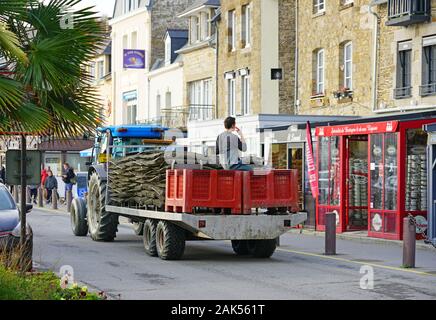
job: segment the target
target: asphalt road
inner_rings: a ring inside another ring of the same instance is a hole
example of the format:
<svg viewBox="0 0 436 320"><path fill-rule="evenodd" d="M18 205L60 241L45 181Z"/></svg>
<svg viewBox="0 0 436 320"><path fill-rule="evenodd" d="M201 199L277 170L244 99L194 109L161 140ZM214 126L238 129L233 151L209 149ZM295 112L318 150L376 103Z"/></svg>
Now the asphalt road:
<svg viewBox="0 0 436 320"><path fill-rule="evenodd" d="M401 269L401 247L393 245L370 244L338 239L338 256L328 257L322 255L323 238L304 235L286 234L281 239L281 246L271 259L264 260L234 256L229 242L211 241L188 242L184 258L180 261L165 261L147 256L143 250L141 238L134 235L130 226L120 225L117 240L112 243L94 243L89 237L83 238L74 237L70 228L69 216L65 214L35 210L28 217L34 231L34 258L36 266L58 272L63 265L73 266L75 279L94 288L104 291L112 298L129 299L166 299L175 300L206 299L227 300L264 299L268 300L299 299L436 299L436 251L419 250L417 254L418 269ZM360 287L362 265L374 272L374 288L365 290Z"/></svg>

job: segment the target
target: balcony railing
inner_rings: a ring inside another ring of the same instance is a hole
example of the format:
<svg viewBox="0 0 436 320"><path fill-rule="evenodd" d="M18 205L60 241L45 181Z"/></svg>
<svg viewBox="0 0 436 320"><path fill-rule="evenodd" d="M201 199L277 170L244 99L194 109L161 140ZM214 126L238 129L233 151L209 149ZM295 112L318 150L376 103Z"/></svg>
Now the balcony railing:
<svg viewBox="0 0 436 320"><path fill-rule="evenodd" d="M413 24L427 22L431 20L431 0L388 0L388 20L385 25L392 26L407 26Z"/></svg>
<svg viewBox="0 0 436 320"><path fill-rule="evenodd" d="M205 120L205 121L209 120L213 120L214 118L215 107L212 105L190 105L189 110L189 120L192 121Z"/></svg>
<svg viewBox="0 0 436 320"><path fill-rule="evenodd" d="M175 106L177 107L166 108L161 110L161 117L162 121L161 121L163 126L171 128L186 128L189 116L189 108L188 108L184 106Z"/></svg>
<svg viewBox="0 0 436 320"><path fill-rule="evenodd" d="M431 83L433 84L428 84L420 86L420 96L424 97L427 96L436 95L436 83Z"/></svg>
<svg viewBox="0 0 436 320"><path fill-rule="evenodd" d="M401 88L395 88L394 91L394 98L397 99L403 99L408 98L412 96L412 87L403 87Z"/></svg>

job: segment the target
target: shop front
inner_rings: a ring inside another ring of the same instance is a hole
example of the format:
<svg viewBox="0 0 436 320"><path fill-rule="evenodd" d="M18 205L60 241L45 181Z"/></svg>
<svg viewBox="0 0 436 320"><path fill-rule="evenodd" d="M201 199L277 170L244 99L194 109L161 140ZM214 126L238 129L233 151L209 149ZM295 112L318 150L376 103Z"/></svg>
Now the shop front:
<svg viewBox="0 0 436 320"><path fill-rule="evenodd" d="M337 217L337 232L341 233L349 231L367 231L370 237L398 240L402 239L402 219L410 213L423 222L427 217L427 133L422 129L425 124L435 121L436 113L414 114L367 119L330 126L316 127L317 144L317 173L319 192L316 202L316 222L318 230L325 230L325 214L333 211Z"/></svg>
<svg viewBox="0 0 436 320"><path fill-rule="evenodd" d="M436 244L436 123L425 126L425 131L429 134L427 154L428 154L427 166L428 174L428 235L431 240Z"/></svg>

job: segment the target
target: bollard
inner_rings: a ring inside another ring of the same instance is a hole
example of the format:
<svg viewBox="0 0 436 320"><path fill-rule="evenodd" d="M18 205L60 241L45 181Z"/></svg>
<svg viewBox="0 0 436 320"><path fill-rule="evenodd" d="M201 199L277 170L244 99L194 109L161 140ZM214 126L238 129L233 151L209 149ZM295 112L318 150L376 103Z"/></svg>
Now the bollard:
<svg viewBox="0 0 436 320"><path fill-rule="evenodd" d="M70 212L71 208L72 200L72 191L67 191L66 194L66 200L67 208L67 212Z"/></svg>
<svg viewBox="0 0 436 320"><path fill-rule="evenodd" d="M55 210L59 209L58 208L58 197L57 188L54 188L52 191L52 208Z"/></svg>
<svg viewBox="0 0 436 320"><path fill-rule="evenodd" d="M13 193L15 202L18 203L19 201L19 197L18 186L13 186Z"/></svg>
<svg viewBox="0 0 436 320"><path fill-rule="evenodd" d="M280 247L280 238L279 236L276 240L276 243L277 247Z"/></svg>
<svg viewBox="0 0 436 320"><path fill-rule="evenodd" d="M334 213L327 213L325 216L325 255L336 255L336 214Z"/></svg>
<svg viewBox="0 0 436 320"><path fill-rule="evenodd" d="M416 227L412 223L411 219L408 217L403 219L403 268L415 268L416 252Z"/></svg>
<svg viewBox="0 0 436 320"><path fill-rule="evenodd" d="M44 206L43 196L44 190L41 186L38 189L38 206L39 208L43 208Z"/></svg>

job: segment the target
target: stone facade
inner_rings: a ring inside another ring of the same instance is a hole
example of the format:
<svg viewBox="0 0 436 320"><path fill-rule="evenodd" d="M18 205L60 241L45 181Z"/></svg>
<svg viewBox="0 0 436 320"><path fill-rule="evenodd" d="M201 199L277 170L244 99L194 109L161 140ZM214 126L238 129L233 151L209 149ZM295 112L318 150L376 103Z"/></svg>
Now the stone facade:
<svg viewBox="0 0 436 320"><path fill-rule="evenodd" d="M429 108L436 108L436 97L433 95L424 97L420 95L420 87L423 83L422 75L423 53L423 37L436 36L436 0L432 0L431 6L432 10L432 22L414 24L407 27L391 26L386 26L387 16L387 4L378 6L378 12L381 19L380 45L379 60L378 91L377 111L381 112L392 111L402 111ZM397 97L393 90L398 87L397 81L399 60L398 55L398 45L406 41L411 41L411 48L412 52L411 57L411 94L404 97Z"/></svg>
<svg viewBox="0 0 436 320"><path fill-rule="evenodd" d="M295 0L282 0L278 1L264 0L222 0L221 5L221 17L218 27L219 50L218 61L218 117L223 118L229 115L229 92L228 83L225 77L226 73L235 72L236 90L236 102L235 107L236 115L263 114L261 113L274 114L282 113L287 114L294 114L294 99L295 33ZM242 105L242 79L238 71L244 69L249 70L250 80L250 112L245 114ZM247 47L242 40L243 6L250 5L251 9L251 45ZM235 27L236 46L233 50L229 50L229 13L233 9L235 13ZM271 69L282 68L283 80L271 80Z"/></svg>
<svg viewBox="0 0 436 320"><path fill-rule="evenodd" d="M299 61L298 68L298 90L299 114L340 115L368 115L372 113L371 69L372 53L372 41L375 17L369 13L368 8L369 0L355 0L350 4L344 5L338 0L325 1L325 10L314 14L313 1L299 1L298 16L298 56ZM343 44L352 41L352 97L339 99L335 98L334 93L344 86L343 77L344 65L343 58ZM318 49L324 49L324 92L315 92L315 76L316 62L314 56Z"/></svg>

